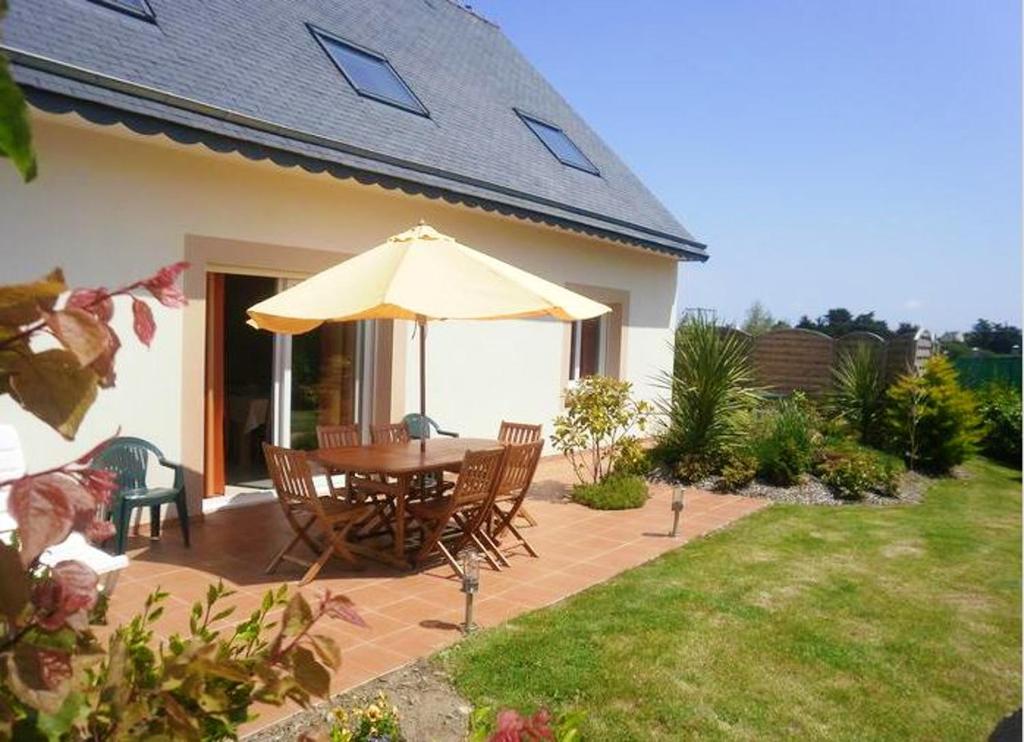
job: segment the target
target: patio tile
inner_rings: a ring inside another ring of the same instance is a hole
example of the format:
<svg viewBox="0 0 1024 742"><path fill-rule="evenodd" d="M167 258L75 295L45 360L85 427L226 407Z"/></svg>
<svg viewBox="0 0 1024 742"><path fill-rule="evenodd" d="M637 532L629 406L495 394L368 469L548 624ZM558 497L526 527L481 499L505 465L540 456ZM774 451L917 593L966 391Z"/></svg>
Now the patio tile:
<svg viewBox="0 0 1024 742"><path fill-rule="evenodd" d="M412 626L390 635L376 644L384 645L389 651L414 659L430 654L442 647L454 642L462 636L458 623L451 621L432 627Z"/></svg>
<svg viewBox="0 0 1024 742"><path fill-rule="evenodd" d="M340 620L333 620L327 628L330 633L349 636L361 642L371 641L394 633L408 626L410 622L384 615L373 611L359 610L358 613L368 626L362 627Z"/></svg>
<svg viewBox="0 0 1024 742"><path fill-rule="evenodd" d="M540 525L521 529L542 556L533 559L510 539L505 544L511 566L497 571L484 564L474 617L481 626L493 626L535 609L547 606L715 530L767 505L766 501L688 490L679 538L669 538L671 487L654 484L650 500L640 510L595 512L562 499L574 480L571 469L558 458L542 461L527 507ZM215 626L227 632L256 608L264 591L288 582L293 590L304 569L283 563L275 575L263 572L272 554L291 537L277 504L267 503L245 508L215 512L193 522L193 547L186 550L173 523L166 526L162 540L154 542L143 536L131 539L129 553L132 561L112 595L108 633L140 610L146 595L158 585L172 594L155 628L160 637L187 629L190 602L204 598L208 584L221 579L238 593L224 602L237 607L235 613ZM323 589L351 598L369 628L361 628L336 619L324 620L315 630L333 637L342 649L343 667L332 680L332 692L341 692L460 640L464 605L460 581L444 563L412 573L372 564L357 572L331 561L314 583L301 589L311 602ZM260 707L261 719L243 727L246 734L297 711L293 703L282 708Z"/></svg>
<svg viewBox="0 0 1024 742"><path fill-rule="evenodd" d="M555 571L537 578L529 583L530 586L546 590L559 595L568 595L577 592L584 587L594 583L592 578L572 573Z"/></svg>
<svg viewBox="0 0 1024 742"><path fill-rule="evenodd" d="M390 583L381 583L365 586L352 590L338 589L337 592L344 595L353 601L357 608L362 609L377 610L385 606L401 601L406 597L401 589Z"/></svg>
<svg viewBox="0 0 1024 742"><path fill-rule="evenodd" d="M428 620L438 620L448 615L450 609L442 607L417 597L409 597L380 608L378 612L390 618L408 623L417 623Z"/></svg>
<svg viewBox="0 0 1024 742"><path fill-rule="evenodd" d="M497 594L497 596L523 606L524 610L533 609L549 605L564 597L565 593L531 584L522 584Z"/></svg>
<svg viewBox="0 0 1024 742"><path fill-rule="evenodd" d="M495 626L523 613L523 603L498 596L483 599L474 606L475 623L486 627Z"/></svg>
<svg viewBox="0 0 1024 742"><path fill-rule="evenodd" d="M411 660L410 656L395 651L388 647L388 640L379 640L372 642L364 643L347 652L343 653L343 661L342 674L346 667L368 674L367 680L408 664ZM345 687L352 687L351 675ZM342 683L347 680L343 676Z"/></svg>

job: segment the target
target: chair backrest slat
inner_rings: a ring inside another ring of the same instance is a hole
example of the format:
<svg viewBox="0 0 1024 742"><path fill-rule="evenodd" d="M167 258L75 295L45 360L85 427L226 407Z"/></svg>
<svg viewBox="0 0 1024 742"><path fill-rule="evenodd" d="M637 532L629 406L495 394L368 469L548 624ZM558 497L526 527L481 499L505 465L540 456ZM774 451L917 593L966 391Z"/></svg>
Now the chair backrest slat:
<svg viewBox="0 0 1024 742"><path fill-rule="evenodd" d="M543 441L538 440L531 443L508 445L496 489L496 498L504 500L524 497L531 484L538 465L543 447Z"/></svg>
<svg viewBox="0 0 1024 742"><path fill-rule="evenodd" d="M538 425L510 422L502 420L499 430L498 439L501 443L508 444L521 444L532 443L542 439L542 425Z"/></svg>
<svg viewBox="0 0 1024 742"><path fill-rule="evenodd" d="M145 440L133 437L119 437L111 440L95 457L91 465L96 468L114 472L117 478L119 492L127 491L146 487L147 474L150 454L160 459L164 456L157 447Z"/></svg>
<svg viewBox="0 0 1024 742"><path fill-rule="evenodd" d="M374 444L383 444L406 443L410 441L410 437L409 432L404 423L395 423L376 426L371 426L371 442Z"/></svg>
<svg viewBox="0 0 1024 742"><path fill-rule="evenodd" d="M318 448L332 448L353 447L361 445L361 438L359 427L354 424L344 424L340 425L318 425L316 429Z"/></svg>
<svg viewBox="0 0 1024 742"><path fill-rule="evenodd" d="M316 492L307 458L303 451L288 449L263 443L263 448L269 473L279 499L284 507L305 506L322 515L322 507Z"/></svg>
<svg viewBox="0 0 1024 742"><path fill-rule="evenodd" d="M506 454L505 449L489 449L487 450L466 452L459 470L458 477L451 499L453 509L460 509L470 505L477 504L493 498L502 463Z"/></svg>

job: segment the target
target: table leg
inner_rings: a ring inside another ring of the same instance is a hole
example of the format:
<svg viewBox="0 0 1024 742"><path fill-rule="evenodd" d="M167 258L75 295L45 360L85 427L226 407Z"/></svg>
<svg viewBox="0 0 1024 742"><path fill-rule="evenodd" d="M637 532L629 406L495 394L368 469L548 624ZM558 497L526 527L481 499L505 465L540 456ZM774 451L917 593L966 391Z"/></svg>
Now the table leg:
<svg viewBox="0 0 1024 742"><path fill-rule="evenodd" d="M411 479L408 475L403 475L398 478L398 491L396 496L395 511L396 522L395 527L395 537L394 550L396 558L405 559L405 532L406 520L405 515L406 501Z"/></svg>

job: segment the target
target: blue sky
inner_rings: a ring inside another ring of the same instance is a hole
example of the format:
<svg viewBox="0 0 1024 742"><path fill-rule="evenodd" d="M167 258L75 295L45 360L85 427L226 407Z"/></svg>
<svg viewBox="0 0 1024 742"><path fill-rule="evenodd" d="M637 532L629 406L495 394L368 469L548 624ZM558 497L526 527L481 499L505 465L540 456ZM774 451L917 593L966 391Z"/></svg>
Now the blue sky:
<svg viewBox="0 0 1024 742"><path fill-rule="evenodd" d="M792 320L843 305L855 312L874 310L893 325L904 319L938 330L967 329L978 316L1020 324L1021 175L1020 8L1017 0L636 0L477 0L475 8L502 27L509 37L696 236L709 244L712 257L707 263L682 265L679 306L715 307L725 319L739 319L753 299L760 299L774 314Z"/></svg>

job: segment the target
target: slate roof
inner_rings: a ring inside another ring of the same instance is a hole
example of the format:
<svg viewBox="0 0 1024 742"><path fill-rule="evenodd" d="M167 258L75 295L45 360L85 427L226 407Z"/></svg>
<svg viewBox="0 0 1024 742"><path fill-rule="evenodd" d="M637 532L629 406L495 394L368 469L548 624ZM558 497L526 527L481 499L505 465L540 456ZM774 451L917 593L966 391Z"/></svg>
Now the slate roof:
<svg viewBox="0 0 1024 742"><path fill-rule="evenodd" d="M11 0L0 46L11 59L15 76L34 105L49 111L75 110L98 124L120 122L144 134L162 133L182 142L201 142L214 149L304 168L488 209L642 246L685 259L706 260L704 249L523 57L496 26L448 0L149 0L157 19L151 23L88 0ZM310 24L386 56L431 114L426 118L357 94L313 38ZM560 126L599 169L600 177L564 165L553 156L516 114L516 109Z"/></svg>

